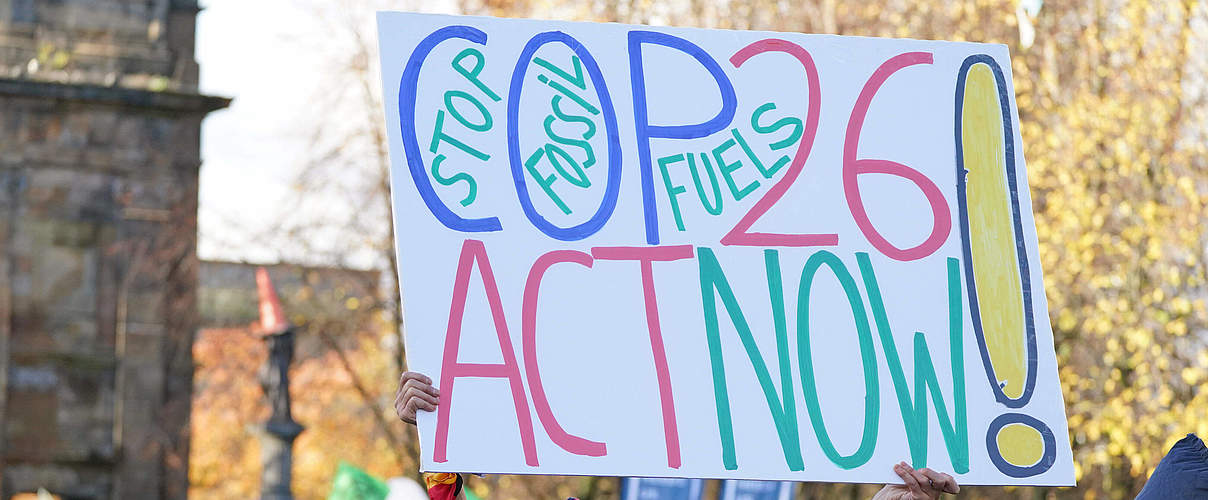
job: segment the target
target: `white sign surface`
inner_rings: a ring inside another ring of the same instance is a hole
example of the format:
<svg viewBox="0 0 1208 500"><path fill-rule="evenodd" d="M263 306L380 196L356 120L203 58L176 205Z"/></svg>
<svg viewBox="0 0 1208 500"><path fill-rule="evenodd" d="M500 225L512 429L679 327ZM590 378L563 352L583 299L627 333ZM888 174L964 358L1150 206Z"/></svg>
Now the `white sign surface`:
<svg viewBox="0 0 1208 500"><path fill-rule="evenodd" d="M1015 109L1008 51L1003 45L386 13L378 16L400 275L403 290L409 367L432 376L442 393L439 411L419 415L423 469L442 471L899 483L890 466L901 460L951 473L963 484L1072 485L1074 475Z"/></svg>

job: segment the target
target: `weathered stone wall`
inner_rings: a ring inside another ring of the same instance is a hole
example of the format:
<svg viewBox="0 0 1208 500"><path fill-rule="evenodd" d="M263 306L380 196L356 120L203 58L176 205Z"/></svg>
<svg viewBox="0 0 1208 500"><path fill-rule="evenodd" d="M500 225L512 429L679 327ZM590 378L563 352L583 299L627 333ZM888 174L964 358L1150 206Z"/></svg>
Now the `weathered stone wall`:
<svg viewBox="0 0 1208 500"><path fill-rule="evenodd" d="M48 81L92 84L156 90L195 91L198 83L198 69L193 57L197 5L195 0L0 0L0 76Z"/></svg>
<svg viewBox="0 0 1208 500"><path fill-rule="evenodd" d="M127 499L186 498L192 341L197 324L196 221L200 123L206 113L224 106L227 101L196 95L196 65L192 59L195 1L63 0L54 1L0 0L0 469L0 500L43 487L64 498Z"/></svg>
<svg viewBox="0 0 1208 500"><path fill-rule="evenodd" d="M53 492L85 498L183 498L187 477L187 420L191 378L190 345L196 322L196 212L199 126L205 108L169 112L151 107L131 107L112 102L0 95L0 201L7 282L0 285L8 303L7 365L2 496L47 486Z"/></svg>

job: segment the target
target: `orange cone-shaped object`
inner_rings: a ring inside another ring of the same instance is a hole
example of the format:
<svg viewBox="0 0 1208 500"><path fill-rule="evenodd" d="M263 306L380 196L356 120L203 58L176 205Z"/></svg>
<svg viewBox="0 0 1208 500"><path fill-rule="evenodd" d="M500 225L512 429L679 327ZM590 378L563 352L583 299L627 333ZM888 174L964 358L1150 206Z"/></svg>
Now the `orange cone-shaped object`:
<svg viewBox="0 0 1208 500"><path fill-rule="evenodd" d="M256 273L256 278L259 301L260 327L263 334L275 334L283 332L290 326L286 318L278 296L272 284L267 269L258 266Z"/></svg>

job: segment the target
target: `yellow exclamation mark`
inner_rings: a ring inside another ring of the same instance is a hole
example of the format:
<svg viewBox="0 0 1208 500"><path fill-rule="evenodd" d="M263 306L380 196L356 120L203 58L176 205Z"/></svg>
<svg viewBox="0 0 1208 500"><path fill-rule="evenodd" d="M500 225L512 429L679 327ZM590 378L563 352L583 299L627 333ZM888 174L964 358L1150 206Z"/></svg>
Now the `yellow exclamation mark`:
<svg viewBox="0 0 1208 500"><path fill-rule="evenodd" d="M1005 166L1006 140L997 82L990 67L982 62L972 66L966 74L961 131L964 167L967 172L966 196L969 233L970 260L977 289L977 308L980 313L981 327L998 386L1008 399L1019 399L1023 396L1027 372L1024 310L1021 290L1022 286L1015 241L1012 206Z"/></svg>
<svg viewBox="0 0 1208 500"><path fill-rule="evenodd" d="M998 401L1009 408L1022 408L1029 401L1035 386L1037 356L1026 248L1023 244L1008 96L1004 78L996 62L986 54L967 58L957 81L957 120L958 190L965 261L964 265L972 318L987 376ZM1051 433L1043 423L1025 414L1002 414L989 429L987 445L996 465L1009 475L1021 477L1039 474L1052 465Z"/></svg>

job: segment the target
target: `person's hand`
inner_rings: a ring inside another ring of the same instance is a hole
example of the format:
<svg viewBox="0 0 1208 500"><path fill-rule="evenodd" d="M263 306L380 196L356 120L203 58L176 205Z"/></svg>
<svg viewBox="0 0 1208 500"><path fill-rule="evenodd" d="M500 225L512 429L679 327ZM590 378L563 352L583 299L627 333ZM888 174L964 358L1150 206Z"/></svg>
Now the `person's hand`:
<svg viewBox="0 0 1208 500"><path fill-rule="evenodd" d="M903 480L905 484L901 485L887 485L874 496L872 500L937 500L943 492L955 494L959 492L959 487L954 478L947 474L934 471L928 468L916 470L904 462L894 465L894 470Z"/></svg>
<svg viewBox="0 0 1208 500"><path fill-rule="evenodd" d="M418 410L435 411L439 402L439 390L432 386L432 380L423 374L412 372L406 372L401 375L394 405L397 415L402 421L412 424L416 424L416 414Z"/></svg>

